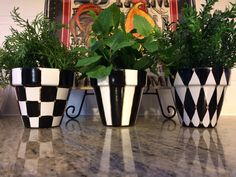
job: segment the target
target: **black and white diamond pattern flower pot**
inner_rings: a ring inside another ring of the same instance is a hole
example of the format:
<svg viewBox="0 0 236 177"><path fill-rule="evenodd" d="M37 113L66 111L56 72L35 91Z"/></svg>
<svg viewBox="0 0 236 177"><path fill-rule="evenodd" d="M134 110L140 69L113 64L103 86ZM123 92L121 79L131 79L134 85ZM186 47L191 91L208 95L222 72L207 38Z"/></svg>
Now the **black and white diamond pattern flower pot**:
<svg viewBox="0 0 236 177"><path fill-rule="evenodd" d="M192 127L215 127L219 118L221 110L223 103L225 90L229 82L231 70L230 69L214 68L196 68L194 69L186 69L175 71L171 71L173 77L170 77L170 81L173 87L173 93L179 118L182 125Z"/></svg>
<svg viewBox="0 0 236 177"><path fill-rule="evenodd" d="M64 111L70 91L73 84L74 73L72 71L55 69L51 68L14 68L11 72L11 85L15 87L16 95L22 118L25 127L30 128L43 128L56 127L60 125Z"/></svg>
<svg viewBox="0 0 236 177"><path fill-rule="evenodd" d="M101 119L103 124L106 126L113 126L117 127L128 126L132 126L135 124L143 92L143 88L146 84L146 73L147 72L143 71L125 69L123 70L118 70L114 71L108 76L102 79L91 79L91 84L94 89L96 96Z"/></svg>
<svg viewBox="0 0 236 177"><path fill-rule="evenodd" d="M182 149L176 155L174 160L183 167L190 170L194 169L195 173L188 176L197 176L197 174L201 174L198 176L211 176L212 173L219 174L219 167L221 168L220 174L227 174L227 166L225 163L224 151L223 147L222 140L218 134L217 129L211 128L182 128L178 132L179 137L175 145L177 148L175 149ZM211 166L211 170L207 170L206 166ZM201 163L195 163L199 161ZM194 168L193 166L194 163Z"/></svg>

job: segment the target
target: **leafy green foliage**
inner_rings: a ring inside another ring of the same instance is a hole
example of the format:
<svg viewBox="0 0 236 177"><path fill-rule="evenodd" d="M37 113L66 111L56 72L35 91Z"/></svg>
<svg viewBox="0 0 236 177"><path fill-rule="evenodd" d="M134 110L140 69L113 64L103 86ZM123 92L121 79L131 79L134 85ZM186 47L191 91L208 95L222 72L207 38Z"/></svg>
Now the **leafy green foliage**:
<svg viewBox="0 0 236 177"><path fill-rule="evenodd" d="M10 74L9 76L9 71L2 68L2 66L5 64L1 62L1 59L0 61L0 67L1 65L0 69L1 67L0 74L0 85L1 87L5 87L5 86L9 85L9 78ZM2 58L2 55L3 57L5 51L4 50L0 48L0 58Z"/></svg>
<svg viewBox="0 0 236 177"><path fill-rule="evenodd" d="M220 67L229 68L233 67L236 61L236 24L235 20L236 14L236 3L232 3L231 7L222 12L222 11L217 10L212 13L213 5L219 0L206 0L206 4L202 5L202 9L198 14L194 8L186 5L183 9L182 13L183 15L182 20L176 24L166 24L166 29L160 34L157 35L158 45L155 58L164 63L165 67L168 68L180 69L183 68L206 67ZM176 30L172 30L174 25L176 25Z"/></svg>
<svg viewBox="0 0 236 177"><path fill-rule="evenodd" d="M134 37L132 33L126 33L125 28L125 16L115 4L113 4L107 8L98 16L94 18L94 23L92 27L92 31L90 35L90 46L84 58L79 59L77 63L77 67L78 67L83 76L88 76L92 78L101 78L105 76L109 75L112 70L121 69L133 69L144 70L150 67L155 61L150 57L148 57L149 53L147 49L143 45L146 41L146 45L150 48L153 47L151 41L147 42L147 37L141 40ZM153 33L153 29L149 23L147 26L147 23L143 17L136 17L135 19L136 29L134 30L146 35ZM144 30L144 26L150 27Z"/></svg>
<svg viewBox="0 0 236 177"><path fill-rule="evenodd" d="M143 16L135 15L134 18L134 22L133 20L134 26L137 30L138 34L142 35L147 37L148 36L152 34L153 32L153 27L151 25Z"/></svg>
<svg viewBox="0 0 236 177"><path fill-rule="evenodd" d="M12 18L16 24L22 29L19 31L11 27L11 35L7 36L5 41L3 47L0 58L0 61L3 67L8 70L12 68L19 67L45 67L52 68L67 69L74 70L76 62L78 58L78 48L73 48L69 49L61 43L60 39L55 36L63 26L55 23L47 18L41 14L37 15L35 19L31 23L27 20L21 18L17 8L15 8L11 13Z"/></svg>

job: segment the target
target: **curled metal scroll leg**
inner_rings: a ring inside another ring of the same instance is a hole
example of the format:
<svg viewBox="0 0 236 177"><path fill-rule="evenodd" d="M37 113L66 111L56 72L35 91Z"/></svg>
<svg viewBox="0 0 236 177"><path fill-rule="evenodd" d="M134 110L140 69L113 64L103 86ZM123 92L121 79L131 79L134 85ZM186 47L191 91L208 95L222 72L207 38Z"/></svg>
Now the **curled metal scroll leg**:
<svg viewBox="0 0 236 177"><path fill-rule="evenodd" d="M169 114L172 113L172 115L166 115L164 111L163 112L163 107L159 94L157 89L155 89L157 98L159 103L162 115L166 118L169 119L173 118L176 114L176 110L174 106L170 105L167 106L167 110Z"/></svg>
<svg viewBox="0 0 236 177"><path fill-rule="evenodd" d="M73 114L75 113L75 106L73 105L68 106L66 109L66 116L71 119L74 119L80 116L82 110L86 95L87 95L87 90L85 90L83 96L79 109L78 113L77 114ZM69 113L70 111L68 110L72 109L71 113L74 115L70 115Z"/></svg>

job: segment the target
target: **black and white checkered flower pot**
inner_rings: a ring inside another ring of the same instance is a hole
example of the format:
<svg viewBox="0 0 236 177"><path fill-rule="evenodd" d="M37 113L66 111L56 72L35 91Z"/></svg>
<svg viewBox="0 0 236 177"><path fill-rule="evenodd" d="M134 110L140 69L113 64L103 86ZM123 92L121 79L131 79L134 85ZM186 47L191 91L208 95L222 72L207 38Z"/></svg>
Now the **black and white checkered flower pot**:
<svg viewBox="0 0 236 177"><path fill-rule="evenodd" d="M16 167L14 170L14 175L17 176L58 176L58 174L62 174L62 165L64 167L63 163L66 161L66 157L63 155L66 149L64 145L63 138L62 129L58 128L50 129L24 129L19 145L17 149L16 157L15 161ZM66 175L61 175L64 176Z"/></svg>
<svg viewBox="0 0 236 177"><path fill-rule="evenodd" d="M143 71L125 69L123 70L118 70L114 71L108 76L102 79L91 79L91 84L95 91L98 106L102 123L106 126L113 126L117 127L126 126L132 126L135 124L140 103L142 98L143 88L146 84L146 73L147 72Z"/></svg>
<svg viewBox="0 0 236 177"><path fill-rule="evenodd" d="M24 125L28 128L43 128L56 127L60 125L71 87L72 87L74 74L72 71L55 69L51 68L14 68L11 72L11 83L15 88L17 99L21 114Z"/></svg>
<svg viewBox="0 0 236 177"><path fill-rule="evenodd" d="M182 125L192 127L215 127L219 118L224 99L224 95L226 87L229 83L231 69L213 68L196 68L194 69L185 69L176 71L172 71L172 77L170 77L170 81L173 87L173 93L179 118Z"/></svg>

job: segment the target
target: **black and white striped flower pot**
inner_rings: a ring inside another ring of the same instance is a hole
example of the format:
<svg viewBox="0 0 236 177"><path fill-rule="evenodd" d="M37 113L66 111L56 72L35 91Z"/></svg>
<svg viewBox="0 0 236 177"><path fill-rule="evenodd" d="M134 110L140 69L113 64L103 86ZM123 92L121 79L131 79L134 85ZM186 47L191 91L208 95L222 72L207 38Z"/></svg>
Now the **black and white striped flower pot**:
<svg viewBox="0 0 236 177"><path fill-rule="evenodd" d="M70 90L73 85L74 74L72 71L55 69L51 68L14 68L11 72L11 83L15 88L17 99L21 114L24 125L28 128L43 128L56 127L60 125L69 94Z"/></svg>
<svg viewBox="0 0 236 177"><path fill-rule="evenodd" d="M118 70L114 71L108 76L102 79L91 79L91 84L95 91L98 106L102 123L106 126L113 126L117 127L126 126L132 126L135 124L143 92L143 88L146 84L146 73L147 72L143 71L125 69L123 70Z"/></svg>
<svg viewBox="0 0 236 177"><path fill-rule="evenodd" d="M173 93L179 118L182 125L192 127L215 127L219 118L223 103L225 90L229 82L231 70L230 69L214 68L196 68L192 69L186 69L175 71L171 71L173 77L170 77L170 81L173 87Z"/></svg>

